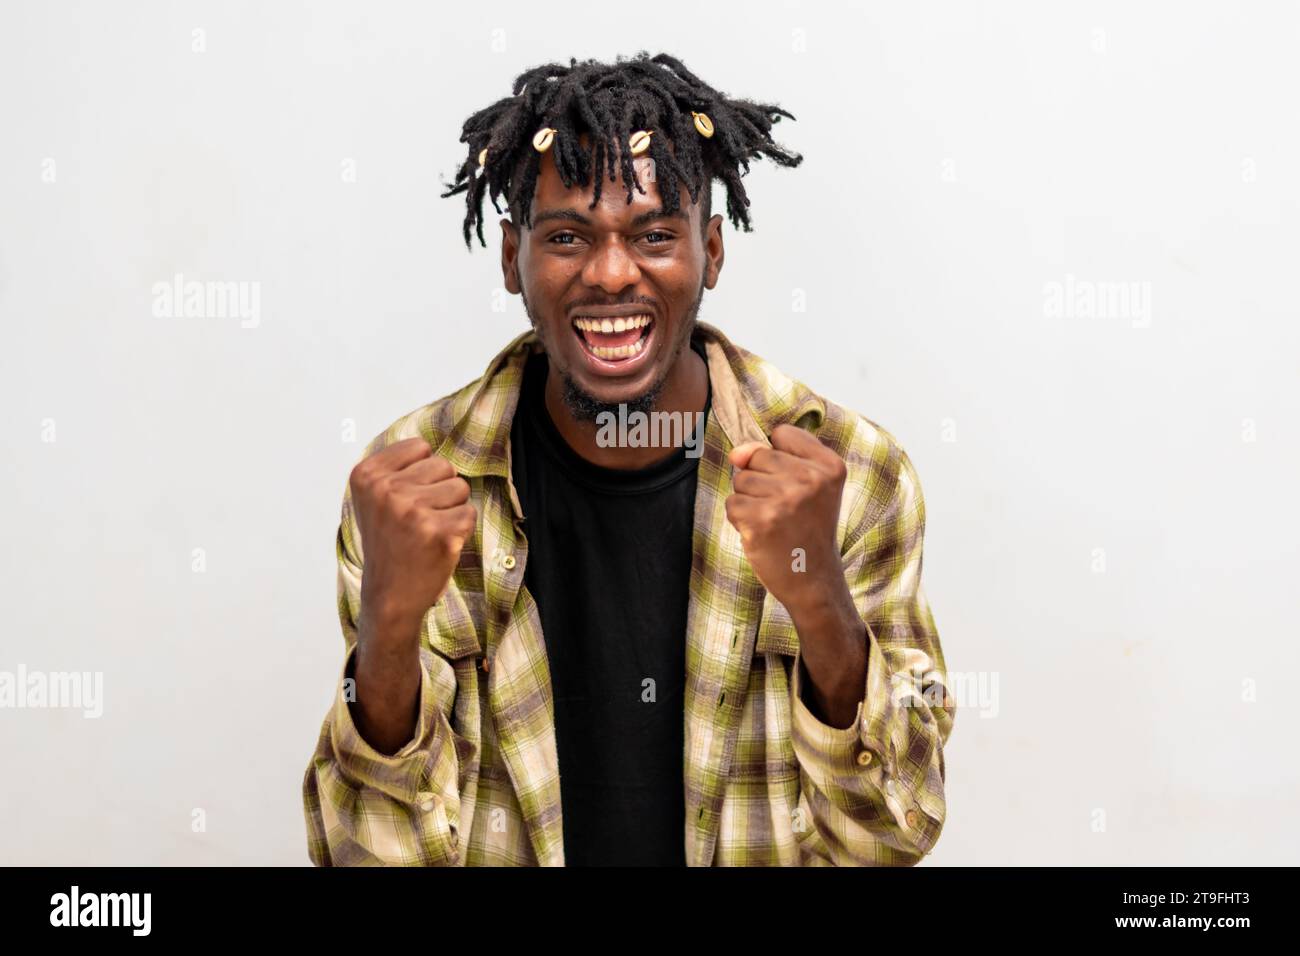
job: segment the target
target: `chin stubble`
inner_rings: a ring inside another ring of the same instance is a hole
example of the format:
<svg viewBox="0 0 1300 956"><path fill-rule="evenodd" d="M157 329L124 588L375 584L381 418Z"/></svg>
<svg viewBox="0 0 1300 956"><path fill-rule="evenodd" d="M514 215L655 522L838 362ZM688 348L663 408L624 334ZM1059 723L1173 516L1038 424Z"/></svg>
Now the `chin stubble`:
<svg viewBox="0 0 1300 956"><path fill-rule="evenodd" d="M563 402L575 421L597 423L602 413L608 412L617 418L621 406L626 408L628 414L639 411L647 415L654 410L663 387L666 375L662 376L643 394L632 400L624 402L605 402L584 391L566 370L561 370L563 385Z"/></svg>
<svg viewBox="0 0 1300 956"><path fill-rule="evenodd" d="M549 362L551 369L559 372L563 383L562 396L564 404L575 421L596 423L601 414L607 412L617 416L620 407L625 407L628 414L639 411L647 415L655 410L669 372L676 364L683 350L689 347L690 339L702 301L704 289L703 276L696 298L685 321L686 332L678 348L678 355L659 377L642 395L624 402L606 402L585 391L565 368L559 368L554 361ZM521 297L527 316L549 357L553 355L548 338L541 324L537 322L521 289Z"/></svg>

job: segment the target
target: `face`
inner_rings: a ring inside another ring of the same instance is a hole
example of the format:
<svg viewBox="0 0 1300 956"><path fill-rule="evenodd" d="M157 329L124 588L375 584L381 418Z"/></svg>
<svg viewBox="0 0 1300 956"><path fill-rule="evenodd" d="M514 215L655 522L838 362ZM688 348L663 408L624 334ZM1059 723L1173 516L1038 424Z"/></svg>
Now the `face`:
<svg viewBox="0 0 1300 956"><path fill-rule="evenodd" d="M604 180L600 202L589 210L595 186L564 188L550 152L543 156L533 200L531 229L503 220L502 263L507 290L519 293L552 367L566 385L565 400L576 419L589 419L606 406L652 407L656 396L680 383L691 334L704 289L715 287L723 260L720 214L702 226L700 210L682 185L678 213L660 216L661 198L649 153L632 159L645 194L635 191L629 204L621 181ZM579 140L583 149L590 149L586 135Z"/></svg>

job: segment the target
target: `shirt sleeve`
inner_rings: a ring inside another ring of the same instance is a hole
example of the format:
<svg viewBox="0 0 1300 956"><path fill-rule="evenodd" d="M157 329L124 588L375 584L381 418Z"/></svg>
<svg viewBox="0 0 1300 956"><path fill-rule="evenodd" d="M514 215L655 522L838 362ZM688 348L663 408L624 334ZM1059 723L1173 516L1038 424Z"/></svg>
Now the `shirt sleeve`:
<svg viewBox="0 0 1300 956"><path fill-rule="evenodd" d="M335 699L322 725L317 746L304 776L303 795L310 860L317 866L362 865L459 865L459 750L465 743L448 721L457 686L451 665L422 643L418 722L412 739L392 756L379 753L361 735L352 720L350 682L356 649L362 567L358 555L359 536L346 494L337 540L338 580L338 609L345 642L345 656Z"/></svg>
<svg viewBox="0 0 1300 956"><path fill-rule="evenodd" d="M801 768L802 804L823 841L830 861L838 865L913 865L935 846L946 817L943 747L951 731L957 705L948 691L943 654L932 615L920 584L925 516L921 486L909 458L899 449L900 462L893 496L870 527L859 531L843 555L846 579L866 632L868 662L864 691L852 726L837 729L821 721L804 702L806 677L800 652L795 655L791 682L793 747ZM853 507L859 520L866 518L865 491Z"/></svg>

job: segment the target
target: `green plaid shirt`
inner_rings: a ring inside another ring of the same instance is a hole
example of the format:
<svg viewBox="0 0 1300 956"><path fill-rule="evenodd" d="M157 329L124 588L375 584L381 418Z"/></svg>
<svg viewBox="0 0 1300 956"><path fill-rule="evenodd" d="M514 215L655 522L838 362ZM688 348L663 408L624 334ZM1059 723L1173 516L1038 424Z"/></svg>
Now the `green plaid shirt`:
<svg viewBox="0 0 1300 956"><path fill-rule="evenodd" d="M684 729L685 852L688 865L911 865L934 847L945 821L943 748L956 716L936 628L920 584L925 505L913 465L893 436L872 422L813 393L702 322L695 333L706 349L713 399L698 467L686 642ZM470 483L479 521L445 594L423 619L420 715L413 739L393 756L381 755L361 737L352 721L345 684L356 642L364 552L347 491L337 538L338 605L346 651L337 699L326 716L302 785L310 859L317 865L564 865L562 806L547 657L536 604L522 584L529 550L511 474L509 435L528 352L541 347L531 330L510 342L477 381L398 420L366 448L367 455L393 442L420 435ZM867 678L855 722L843 730L822 723L805 704L798 635L785 608L767 594L746 562L740 537L725 515L724 501L733 490L727 451L746 440L763 441L780 422L806 427L844 459L848 469L838 528L844 572L869 637Z"/></svg>

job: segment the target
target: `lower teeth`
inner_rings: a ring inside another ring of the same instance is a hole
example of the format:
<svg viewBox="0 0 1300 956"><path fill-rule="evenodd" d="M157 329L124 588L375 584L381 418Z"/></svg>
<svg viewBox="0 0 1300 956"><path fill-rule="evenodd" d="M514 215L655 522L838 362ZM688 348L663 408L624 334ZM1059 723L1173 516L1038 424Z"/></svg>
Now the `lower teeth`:
<svg viewBox="0 0 1300 956"><path fill-rule="evenodd" d="M638 354L643 350L648 334L632 344L614 347L592 345L584 340L584 344L588 351L596 357L606 360L610 360L622 358L629 358Z"/></svg>
<svg viewBox="0 0 1300 956"><path fill-rule="evenodd" d="M596 356L603 359L611 359L627 357L637 354L643 349L640 341L631 346L610 347L594 346L589 346L589 350Z"/></svg>

